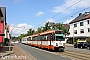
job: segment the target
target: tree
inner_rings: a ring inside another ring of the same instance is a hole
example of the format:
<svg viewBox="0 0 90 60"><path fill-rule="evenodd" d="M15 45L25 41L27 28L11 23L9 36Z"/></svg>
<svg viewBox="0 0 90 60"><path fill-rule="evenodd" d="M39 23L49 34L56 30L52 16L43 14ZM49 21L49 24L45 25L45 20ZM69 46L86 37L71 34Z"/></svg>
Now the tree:
<svg viewBox="0 0 90 60"><path fill-rule="evenodd" d="M90 43L90 37L88 37L87 40L88 43Z"/></svg>
<svg viewBox="0 0 90 60"><path fill-rule="evenodd" d="M38 33L43 32L52 28L49 27L52 27L48 24L50 23L48 21L45 25L45 26L38 27L37 31L34 33Z"/></svg>
<svg viewBox="0 0 90 60"><path fill-rule="evenodd" d="M28 32L27 30L27 36L34 34L35 31L31 28L30 28Z"/></svg>
<svg viewBox="0 0 90 60"><path fill-rule="evenodd" d="M19 39L23 39L21 38L25 37L25 34L21 34L18 38Z"/></svg>
<svg viewBox="0 0 90 60"><path fill-rule="evenodd" d="M62 24L58 23L56 23L56 29L61 30L63 29Z"/></svg>
<svg viewBox="0 0 90 60"><path fill-rule="evenodd" d="M51 29L50 27L52 27L48 24L50 23L48 21L45 25L45 27L43 27L44 32L45 31Z"/></svg>
<svg viewBox="0 0 90 60"><path fill-rule="evenodd" d="M61 30L65 31L63 32L66 33L68 32L66 28L63 27L61 23L56 23L56 29Z"/></svg>
<svg viewBox="0 0 90 60"><path fill-rule="evenodd" d="M38 26L38 33L42 32L42 26L40 29Z"/></svg>

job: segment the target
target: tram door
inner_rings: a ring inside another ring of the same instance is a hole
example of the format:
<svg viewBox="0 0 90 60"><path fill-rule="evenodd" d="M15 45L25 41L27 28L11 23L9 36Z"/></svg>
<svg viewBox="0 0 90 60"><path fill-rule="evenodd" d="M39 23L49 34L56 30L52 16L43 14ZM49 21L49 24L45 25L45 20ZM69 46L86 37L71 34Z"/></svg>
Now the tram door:
<svg viewBox="0 0 90 60"><path fill-rule="evenodd" d="M53 34L50 34L50 47L52 44L51 45L52 42L54 37Z"/></svg>

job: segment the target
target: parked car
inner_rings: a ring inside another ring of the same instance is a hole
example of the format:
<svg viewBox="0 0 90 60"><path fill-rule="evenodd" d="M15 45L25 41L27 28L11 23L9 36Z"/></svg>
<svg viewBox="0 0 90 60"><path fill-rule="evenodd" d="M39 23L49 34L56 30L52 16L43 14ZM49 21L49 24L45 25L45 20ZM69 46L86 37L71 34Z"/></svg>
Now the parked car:
<svg viewBox="0 0 90 60"><path fill-rule="evenodd" d="M90 42L87 46L87 49L90 49Z"/></svg>
<svg viewBox="0 0 90 60"><path fill-rule="evenodd" d="M74 48L87 48L88 44L87 42L78 42L74 44Z"/></svg>

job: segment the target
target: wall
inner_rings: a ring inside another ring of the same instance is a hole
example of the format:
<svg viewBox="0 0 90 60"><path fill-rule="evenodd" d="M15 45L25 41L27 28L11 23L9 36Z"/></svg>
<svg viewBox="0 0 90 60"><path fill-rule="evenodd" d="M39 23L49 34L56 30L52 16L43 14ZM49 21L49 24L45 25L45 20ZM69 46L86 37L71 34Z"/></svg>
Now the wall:
<svg viewBox="0 0 90 60"><path fill-rule="evenodd" d="M90 21L90 19L84 20L83 21L75 22L77 23L77 27L74 27L74 29L73 28L74 24L76 23L70 24L70 28L69 33L70 31L70 37L73 37L73 33L74 31L72 30L76 30L77 30L77 34L74 34L74 36L85 36L89 37L90 36L90 32L88 32L87 28L90 28L90 24L87 24L87 21L88 20ZM80 22L84 22L84 26L80 26ZM84 29L84 33L80 33L80 29Z"/></svg>

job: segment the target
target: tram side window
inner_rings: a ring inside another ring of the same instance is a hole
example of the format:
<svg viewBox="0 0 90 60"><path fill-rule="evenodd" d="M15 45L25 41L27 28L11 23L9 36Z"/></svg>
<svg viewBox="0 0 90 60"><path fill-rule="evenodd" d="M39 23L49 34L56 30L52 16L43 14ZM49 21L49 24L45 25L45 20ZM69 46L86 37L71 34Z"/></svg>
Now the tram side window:
<svg viewBox="0 0 90 60"><path fill-rule="evenodd" d="M54 38L54 34L51 34L50 36L50 40L52 40L53 42Z"/></svg>
<svg viewBox="0 0 90 60"><path fill-rule="evenodd" d="M40 36L40 40L43 40L43 36Z"/></svg>
<svg viewBox="0 0 90 60"><path fill-rule="evenodd" d="M32 37L32 40L35 40L35 37Z"/></svg>
<svg viewBox="0 0 90 60"><path fill-rule="evenodd" d="M46 41L46 38L44 34L42 37L43 42L45 39Z"/></svg>
<svg viewBox="0 0 90 60"><path fill-rule="evenodd" d="M37 40L41 40L41 36L39 34L37 37Z"/></svg>
<svg viewBox="0 0 90 60"><path fill-rule="evenodd" d="M44 35L43 38L43 40L47 40L47 35Z"/></svg>
<svg viewBox="0 0 90 60"><path fill-rule="evenodd" d="M34 40L37 40L37 36L36 37L35 35Z"/></svg>
<svg viewBox="0 0 90 60"><path fill-rule="evenodd" d="M28 40L26 41L30 41L31 39L31 37L30 37L26 39Z"/></svg>

